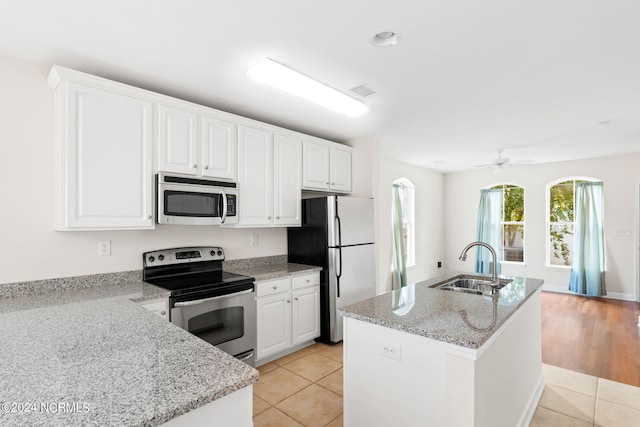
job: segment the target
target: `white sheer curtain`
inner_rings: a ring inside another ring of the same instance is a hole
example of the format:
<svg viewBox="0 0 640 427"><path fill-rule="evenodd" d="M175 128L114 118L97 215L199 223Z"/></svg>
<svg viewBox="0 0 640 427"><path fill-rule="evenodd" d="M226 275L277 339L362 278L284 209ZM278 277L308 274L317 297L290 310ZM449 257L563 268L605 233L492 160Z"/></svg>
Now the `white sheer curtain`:
<svg viewBox="0 0 640 427"><path fill-rule="evenodd" d="M493 247L498 258L496 261L496 273L500 275L501 234L501 223L503 204L503 191L501 187L497 189L485 189L481 190L480 202L478 212L477 233L476 240L486 243ZM476 260L475 271L479 273L489 273L492 260L489 252L486 248L478 247L476 250Z"/></svg>
<svg viewBox="0 0 640 427"><path fill-rule="evenodd" d="M606 295L604 260L603 203L603 182L583 182L576 184L575 205L575 233L572 264L569 289L574 292L590 296L599 296Z"/></svg>
<svg viewBox="0 0 640 427"><path fill-rule="evenodd" d="M397 290L407 285L406 272L406 263L404 245L402 205L401 186L394 184L392 187L392 254L391 277L391 286L392 290Z"/></svg>

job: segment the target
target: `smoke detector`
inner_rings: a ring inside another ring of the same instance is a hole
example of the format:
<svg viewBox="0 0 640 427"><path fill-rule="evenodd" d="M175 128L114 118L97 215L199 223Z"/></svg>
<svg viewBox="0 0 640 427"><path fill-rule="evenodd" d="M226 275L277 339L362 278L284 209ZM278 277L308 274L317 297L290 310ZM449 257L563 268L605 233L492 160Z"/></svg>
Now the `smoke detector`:
<svg viewBox="0 0 640 427"><path fill-rule="evenodd" d="M399 34L391 30L383 30L375 33L371 36L370 41L374 46L383 47L392 46L398 43L399 39Z"/></svg>

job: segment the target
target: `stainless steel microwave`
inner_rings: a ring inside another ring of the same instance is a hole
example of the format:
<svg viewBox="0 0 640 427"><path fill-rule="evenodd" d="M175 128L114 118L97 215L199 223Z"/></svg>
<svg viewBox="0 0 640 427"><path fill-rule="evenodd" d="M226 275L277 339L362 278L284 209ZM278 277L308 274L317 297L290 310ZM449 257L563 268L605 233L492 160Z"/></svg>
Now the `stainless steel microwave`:
<svg viewBox="0 0 640 427"><path fill-rule="evenodd" d="M237 183L170 174L160 173L157 176L156 206L157 210L156 220L158 224L193 225L207 225L238 224L238 192Z"/></svg>

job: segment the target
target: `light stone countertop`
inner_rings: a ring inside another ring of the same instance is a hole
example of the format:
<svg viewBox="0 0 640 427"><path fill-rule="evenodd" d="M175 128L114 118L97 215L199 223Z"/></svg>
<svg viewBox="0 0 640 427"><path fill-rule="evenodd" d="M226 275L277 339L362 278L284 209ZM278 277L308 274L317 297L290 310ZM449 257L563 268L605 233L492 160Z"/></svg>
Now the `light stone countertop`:
<svg viewBox="0 0 640 427"><path fill-rule="evenodd" d="M491 297L434 289L429 286L443 282L460 274L470 274L461 272L449 272L425 281L409 285L398 291L394 291L371 298L349 306L343 307L340 311L343 316L406 332L472 349L479 349L531 295L542 286L544 280L529 278L509 278L514 280L501 289L497 305L497 324L487 332L477 332L465 325L458 310L466 310L469 322L477 328L484 328L492 324L493 304Z"/></svg>
<svg viewBox="0 0 640 427"><path fill-rule="evenodd" d="M52 425L57 426L94 425L107 426L155 426L254 383L259 378L256 370L132 302L168 298L168 292L140 281L124 284L94 285L57 292L51 289L30 294L21 287L0 287L0 379L0 403L35 404L29 412L0 412L0 426ZM55 410L57 404L66 404L69 410Z"/></svg>
<svg viewBox="0 0 640 427"><path fill-rule="evenodd" d="M278 263L280 264L248 266L229 266L226 271L249 276L254 277L256 281L261 281L275 279L298 274L309 273L322 270L322 267L291 263Z"/></svg>

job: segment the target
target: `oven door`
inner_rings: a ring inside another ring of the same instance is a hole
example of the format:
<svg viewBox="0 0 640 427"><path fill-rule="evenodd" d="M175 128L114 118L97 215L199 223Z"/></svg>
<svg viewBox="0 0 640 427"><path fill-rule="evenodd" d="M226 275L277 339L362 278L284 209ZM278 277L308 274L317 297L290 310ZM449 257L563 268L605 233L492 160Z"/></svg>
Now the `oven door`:
<svg viewBox="0 0 640 427"><path fill-rule="evenodd" d="M157 223L162 224L189 225L210 225L233 224L238 223L237 204L238 193L236 189L192 184L170 183L159 182L157 196Z"/></svg>
<svg viewBox="0 0 640 427"><path fill-rule="evenodd" d="M171 322L224 351L253 366L255 365L256 326L255 303L255 293L252 288L238 292L219 296L187 301L173 301L170 315Z"/></svg>

